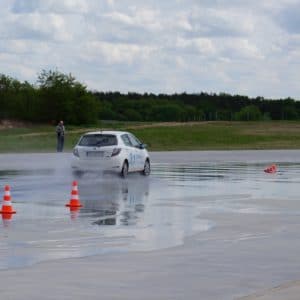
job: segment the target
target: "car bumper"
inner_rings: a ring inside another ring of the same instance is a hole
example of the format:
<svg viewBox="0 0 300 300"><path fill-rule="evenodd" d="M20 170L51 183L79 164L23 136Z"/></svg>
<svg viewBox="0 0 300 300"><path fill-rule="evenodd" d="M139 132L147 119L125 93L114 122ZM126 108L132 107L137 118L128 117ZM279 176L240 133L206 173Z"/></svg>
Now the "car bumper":
<svg viewBox="0 0 300 300"><path fill-rule="evenodd" d="M74 156L72 159L71 166L74 170L87 171L96 171L94 172L110 171L121 172L122 166L122 161L116 157L107 157L99 159L86 159L78 158Z"/></svg>

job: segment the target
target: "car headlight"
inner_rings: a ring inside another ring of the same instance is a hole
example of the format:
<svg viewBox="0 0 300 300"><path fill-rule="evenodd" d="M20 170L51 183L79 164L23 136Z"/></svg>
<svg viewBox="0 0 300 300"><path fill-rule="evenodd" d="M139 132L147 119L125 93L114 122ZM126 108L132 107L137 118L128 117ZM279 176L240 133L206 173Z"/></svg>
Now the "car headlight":
<svg viewBox="0 0 300 300"><path fill-rule="evenodd" d="M121 148L114 148L111 155L113 158L113 156L117 156L121 151Z"/></svg>
<svg viewBox="0 0 300 300"><path fill-rule="evenodd" d="M73 155L77 157L79 157L79 152L77 148L74 148L73 151Z"/></svg>

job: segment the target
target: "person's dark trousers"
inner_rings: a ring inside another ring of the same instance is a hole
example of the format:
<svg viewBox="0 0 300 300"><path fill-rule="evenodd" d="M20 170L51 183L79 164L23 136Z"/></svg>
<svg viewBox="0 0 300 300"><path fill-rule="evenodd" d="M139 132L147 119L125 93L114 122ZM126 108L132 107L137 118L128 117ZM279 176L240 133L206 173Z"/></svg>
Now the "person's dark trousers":
<svg viewBox="0 0 300 300"><path fill-rule="evenodd" d="M57 152L61 152L63 151L64 143L64 136L62 136L58 135L57 138Z"/></svg>

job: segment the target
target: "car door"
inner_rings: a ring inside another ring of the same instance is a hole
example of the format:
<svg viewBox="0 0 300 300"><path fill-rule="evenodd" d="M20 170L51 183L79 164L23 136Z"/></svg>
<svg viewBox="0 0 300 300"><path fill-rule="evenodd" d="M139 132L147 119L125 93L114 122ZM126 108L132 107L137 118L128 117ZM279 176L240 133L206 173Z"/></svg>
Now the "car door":
<svg viewBox="0 0 300 300"><path fill-rule="evenodd" d="M136 170L142 170L144 169L145 157L145 151L142 147L141 149L141 143L133 134L129 134L129 137L132 144L135 149L135 160Z"/></svg>
<svg viewBox="0 0 300 300"><path fill-rule="evenodd" d="M125 146L126 146L126 151L127 157L129 164L129 171L134 171L138 170L136 159L136 148L132 143L131 139L128 134L123 134L121 137Z"/></svg>

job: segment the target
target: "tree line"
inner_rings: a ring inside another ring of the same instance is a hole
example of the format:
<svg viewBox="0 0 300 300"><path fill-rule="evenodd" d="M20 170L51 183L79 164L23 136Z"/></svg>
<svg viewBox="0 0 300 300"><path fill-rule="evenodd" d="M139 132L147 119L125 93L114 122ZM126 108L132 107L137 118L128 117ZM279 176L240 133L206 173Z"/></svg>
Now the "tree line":
<svg viewBox="0 0 300 300"><path fill-rule="evenodd" d="M292 98L278 99L266 99L262 97L251 98L246 96L237 95L208 93L189 94L185 93L175 94L130 93L89 91L86 86L78 81L70 74L65 74L58 71L44 70L38 76L36 84L31 84L27 81L23 82L5 75L0 75L0 119L14 119L26 121L43 123L56 122L61 119L70 124L92 124L100 120L139 121L176 121L180 122L214 120L243 121L268 120L300 120L300 102Z"/></svg>
<svg viewBox="0 0 300 300"><path fill-rule="evenodd" d="M239 121L272 120L298 120L300 117L300 103L292 98L280 99L265 99L262 97L250 98L246 96L232 95L223 93L217 94L202 93L196 94L189 94L185 93L168 95L164 94L155 95L146 93L142 94L134 93L122 94L118 92L95 92L94 94L101 104L99 115L101 119L139 121L214 121L218 120Z"/></svg>
<svg viewBox="0 0 300 300"><path fill-rule="evenodd" d="M60 120L64 120L70 124L82 124L95 123L99 116L99 102L96 98L83 84L79 82L70 74L66 74L56 71L49 71L43 70L38 76L36 84L31 84L26 81L22 82L5 75L0 75L0 119L14 119L33 122L44 123L54 123Z"/></svg>

